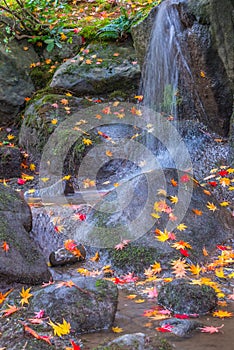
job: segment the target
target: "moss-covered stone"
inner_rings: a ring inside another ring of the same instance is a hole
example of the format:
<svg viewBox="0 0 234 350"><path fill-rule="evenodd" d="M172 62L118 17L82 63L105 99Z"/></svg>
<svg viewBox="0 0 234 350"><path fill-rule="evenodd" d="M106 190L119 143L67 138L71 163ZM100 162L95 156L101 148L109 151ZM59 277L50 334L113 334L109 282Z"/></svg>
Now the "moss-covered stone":
<svg viewBox="0 0 234 350"><path fill-rule="evenodd" d="M215 290L208 285L195 285L190 283L190 281L182 279L178 279L164 285L159 292L158 299L158 303L168 309L173 311L174 313L187 314L205 314L213 310L217 305L218 300L216 295Z"/></svg>

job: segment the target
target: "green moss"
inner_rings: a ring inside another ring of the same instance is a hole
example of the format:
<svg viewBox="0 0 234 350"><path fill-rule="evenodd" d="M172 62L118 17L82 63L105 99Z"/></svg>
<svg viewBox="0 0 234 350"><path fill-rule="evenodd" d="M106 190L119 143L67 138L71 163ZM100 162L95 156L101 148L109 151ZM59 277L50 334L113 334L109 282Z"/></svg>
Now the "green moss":
<svg viewBox="0 0 234 350"><path fill-rule="evenodd" d="M34 85L36 89L36 90L45 88L50 81L53 75L53 72L50 72L48 66L40 66L33 68L30 72L30 76Z"/></svg>
<svg viewBox="0 0 234 350"><path fill-rule="evenodd" d="M155 248L149 247L143 247L135 246L131 244L130 243L127 247L122 250L111 250L109 254L113 262L113 266L125 271L133 271L136 273L141 273L143 272L145 268L154 263L155 260L157 260L157 253Z"/></svg>

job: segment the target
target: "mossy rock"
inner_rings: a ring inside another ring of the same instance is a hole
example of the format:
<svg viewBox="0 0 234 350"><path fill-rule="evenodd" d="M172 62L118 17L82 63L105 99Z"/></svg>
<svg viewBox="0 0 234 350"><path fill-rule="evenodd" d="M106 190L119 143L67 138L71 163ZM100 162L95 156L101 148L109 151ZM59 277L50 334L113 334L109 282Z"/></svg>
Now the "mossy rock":
<svg viewBox="0 0 234 350"><path fill-rule="evenodd" d="M178 279L173 281L166 284L160 289L158 297L158 303L168 309L175 313L184 314L205 314L212 311L217 305L218 300L214 289L208 285L195 285L190 283L190 281L182 279Z"/></svg>

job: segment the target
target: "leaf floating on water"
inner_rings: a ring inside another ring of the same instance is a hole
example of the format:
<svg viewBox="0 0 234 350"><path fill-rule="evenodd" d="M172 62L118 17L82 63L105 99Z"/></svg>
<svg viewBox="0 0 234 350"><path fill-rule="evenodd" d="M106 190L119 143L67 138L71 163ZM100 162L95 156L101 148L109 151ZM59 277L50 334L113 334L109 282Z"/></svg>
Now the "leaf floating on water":
<svg viewBox="0 0 234 350"><path fill-rule="evenodd" d="M219 311L215 311L213 314L213 317L224 318L228 318L233 316L233 313L231 312L226 311L222 310L217 310Z"/></svg>
<svg viewBox="0 0 234 350"><path fill-rule="evenodd" d="M202 330L201 331L201 332L206 333L212 334L217 333L219 333L221 328L225 327L224 326L224 324L220 325L222 326L217 327L211 326L206 326L198 329Z"/></svg>

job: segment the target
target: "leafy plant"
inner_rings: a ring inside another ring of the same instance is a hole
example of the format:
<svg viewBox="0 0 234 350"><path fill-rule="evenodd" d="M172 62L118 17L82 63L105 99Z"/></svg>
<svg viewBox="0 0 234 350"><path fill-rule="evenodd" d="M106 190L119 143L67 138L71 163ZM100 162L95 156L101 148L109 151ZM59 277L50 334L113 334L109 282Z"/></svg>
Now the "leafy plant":
<svg viewBox="0 0 234 350"><path fill-rule="evenodd" d="M63 40L71 40L71 35L63 33L66 26L67 18L60 13L68 14L71 8L65 1L39 0L34 1L30 0L20 0L10 1L4 0L0 2L0 23L5 24L5 34L4 43L7 45L12 38L21 39L27 38L31 42L35 43L40 42L46 44L46 49L50 52L56 46L61 48ZM56 11L60 11L59 15Z"/></svg>
<svg viewBox="0 0 234 350"><path fill-rule="evenodd" d="M111 39L118 40L124 39L129 35L130 31L132 25L137 22L142 15L140 11L137 15L131 16L129 16L126 10L127 9L121 8L121 11L122 15L118 18L111 21L110 23L98 30L97 34L97 38L98 37L105 40L113 40Z"/></svg>

